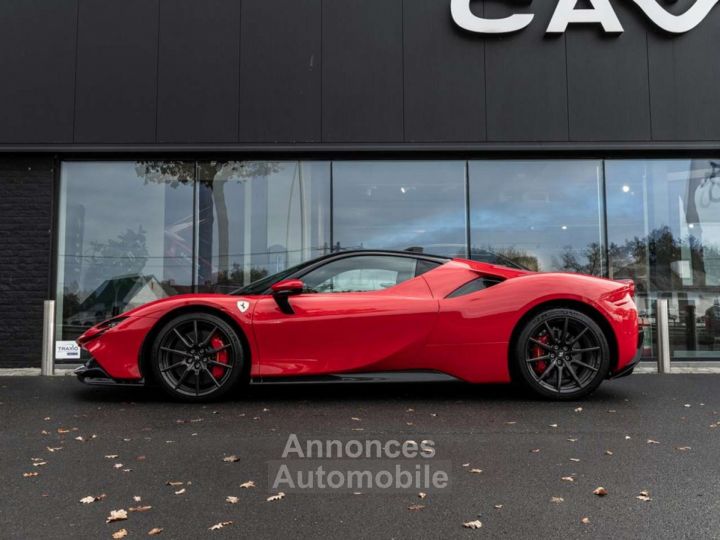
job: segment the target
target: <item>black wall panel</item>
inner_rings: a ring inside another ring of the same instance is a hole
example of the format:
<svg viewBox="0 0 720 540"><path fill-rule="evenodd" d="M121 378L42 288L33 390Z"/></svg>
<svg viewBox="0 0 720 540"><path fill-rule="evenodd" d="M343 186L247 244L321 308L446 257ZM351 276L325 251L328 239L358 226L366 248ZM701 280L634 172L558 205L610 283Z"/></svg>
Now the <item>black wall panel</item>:
<svg viewBox="0 0 720 540"><path fill-rule="evenodd" d="M447 0L413 0L404 2L404 95L405 141L484 141L486 137L485 116L484 38L459 29L452 21Z"/></svg>
<svg viewBox="0 0 720 540"><path fill-rule="evenodd" d="M653 139L667 141L700 140L720 141L720 5L708 18L695 29L681 36L671 37L657 31L650 33L649 48L649 61L651 92Z"/></svg>
<svg viewBox="0 0 720 540"><path fill-rule="evenodd" d="M156 140L157 59L158 41L158 0L80 0L78 40L75 132L75 141L81 143L150 143Z"/></svg>
<svg viewBox="0 0 720 540"><path fill-rule="evenodd" d="M1 0L0 5L0 143L72 142L77 5L76 0L68 0L61 2L49 2L45 0Z"/></svg>
<svg viewBox="0 0 720 540"><path fill-rule="evenodd" d="M658 30L633 2L611 1L626 31L620 36L604 35L599 27L571 25L563 36L545 34L557 1L473 0L473 11L491 19L522 12L534 13L534 21L524 30L504 36L478 36L460 29L450 18L450 0L3 0L0 7L0 149L13 150L12 145L77 144L126 144L150 148L162 143L185 145L303 143L346 143L533 143L556 142L619 143L692 141L720 143L720 4L698 27L679 37ZM695 0L661 1L661 7L679 15L695 4Z"/></svg>
<svg viewBox="0 0 720 540"><path fill-rule="evenodd" d="M651 135L647 56L647 21L639 11L615 2L615 11L625 31L621 35L605 34L600 25L577 26L567 33L568 95L570 139L574 141L614 141L649 140Z"/></svg>
<svg viewBox="0 0 720 540"><path fill-rule="evenodd" d="M499 2L495 0L485 0L485 13L488 18L505 17L512 13L520 13L528 10L535 14L534 21L527 28L516 33L486 38L487 135L489 141L566 141L568 137L568 121L565 36L547 36L545 31L555 7L555 1L535 2L524 8L516 2Z"/></svg>
<svg viewBox="0 0 720 540"><path fill-rule="evenodd" d="M402 42L402 0L328 0L323 3L322 92L323 107L322 112L323 140L329 142L399 142L403 140L403 65Z"/></svg>
<svg viewBox="0 0 720 540"><path fill-rule="evenodd" d="M158 142L233 142L237 141L240 19L240 0L173 0L161 1L160 12L158 73Z"/></svg>
<svg viewBox="0 0 720 540"><path fill-rule="evenodd" d="M322 0L242 0L240 103L240 140L244 142L319 142L321 138Z"/></svg>
<svg viewBox="0 0 720 540"><path fill-rule="evenodd" d="M0 259L0 341L3 345L3 353L0 357L0 368L27 367L39 367L42 349L43 301L50 298L51 240L54 177L53 160L47 157L25 156L21 157L0 158Z"/></svg>

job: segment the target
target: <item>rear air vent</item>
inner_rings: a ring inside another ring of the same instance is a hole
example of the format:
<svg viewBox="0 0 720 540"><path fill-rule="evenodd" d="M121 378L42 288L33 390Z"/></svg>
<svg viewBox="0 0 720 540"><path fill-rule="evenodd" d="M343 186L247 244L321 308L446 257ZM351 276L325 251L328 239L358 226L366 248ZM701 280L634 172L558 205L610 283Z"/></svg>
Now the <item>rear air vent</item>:
<svg viewBox="0 0 720 540"><path fill-rule="evenodd" d="M466 283L448 295L446 298L454 298L478 292L498 284L505 280L502 278L491 276L484 276L472 280Z"/></svg>

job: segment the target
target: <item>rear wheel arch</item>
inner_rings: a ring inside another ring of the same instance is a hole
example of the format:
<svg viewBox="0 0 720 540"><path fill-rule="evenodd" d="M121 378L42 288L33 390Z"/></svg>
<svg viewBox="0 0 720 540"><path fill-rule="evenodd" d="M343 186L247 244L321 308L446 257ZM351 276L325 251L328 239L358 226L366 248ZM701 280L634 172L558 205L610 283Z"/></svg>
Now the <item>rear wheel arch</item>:
<svg viewBox="0 0 720 540"><path fill-rule="evenodd" d="M169 321L179 316L191 313L205 313L217 316L229 325L234 330L241 342L243 349L245 378L249 378L252 361L250 347L246 334L237 322L223 310L203 304L197 304L176 308L168 312L158 319L145 337L141 348L139 362L140 373L147 383L156 383L150 364L152 357L152 350L153 344L158 333Z"/></svg>
<svg viewBox="0 0 720 540"><path fill-rule="evenodd" d="M528 322L540 313L551 309L562 308L575 310L591 318L601 329L608 343L611 353L611 360L610 369L613 370L617 365L619 352L617 340L610 324L606 317L597 309L587 304L580 301L569 299L560 299L541 303L527 311L516 324L512 333L508 348L508 356L507 360L512 380L515 381L519 380L520 375L517 371L513 357L517 341L523 329Z"/></svg>

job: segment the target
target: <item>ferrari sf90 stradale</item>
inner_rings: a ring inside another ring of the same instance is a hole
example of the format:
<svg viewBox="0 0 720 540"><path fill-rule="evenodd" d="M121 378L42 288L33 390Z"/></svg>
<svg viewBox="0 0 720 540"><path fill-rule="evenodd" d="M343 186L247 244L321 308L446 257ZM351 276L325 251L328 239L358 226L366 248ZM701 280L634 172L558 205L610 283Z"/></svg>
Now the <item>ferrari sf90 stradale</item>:
<svg viewBox="0 0 720 540"><path fill-rule="evenodd" d="M597 388L604 379L630 374L639 358L637 352L641 339L632 283L566 273L538 273L499 264L438 257L415 252L351 251L330 254L262 279L231 294L192 294L176 296L149 303L92 327L77 340L91 359L75 371L80 379L91 384L155 384L177 399L199 401L219 398L249 382L372 379L371 375L395 372L442 374L473 383L505 383L518 380L543 397L565 400L582 398Z"/></svg>

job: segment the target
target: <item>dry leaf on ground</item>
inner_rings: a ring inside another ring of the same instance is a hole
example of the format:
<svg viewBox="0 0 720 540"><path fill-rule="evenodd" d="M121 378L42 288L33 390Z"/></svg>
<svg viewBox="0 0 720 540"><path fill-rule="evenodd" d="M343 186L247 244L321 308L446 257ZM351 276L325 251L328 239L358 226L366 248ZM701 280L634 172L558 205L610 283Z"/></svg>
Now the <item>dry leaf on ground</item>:
<svg viewBox="0 0 720 540"><path fill-rule="evenodd" d="M246 489L252 488L256 487L254 481L250 480L245 482L240 485L241 488Z"/></svg>
<svg viewBox="0 0 720 540"><path fill-rule="evenodd" d="M480 529L482 526L482 522L479 520L475 520L473 521L465 522L463 523L463 527L471 529Z"/></svg>
<svg viewBox="0 0 720 540"><path fill-rule="evenodd" d="M602 497L606 496L608 493L607 489L601 486L599 487L598 487L592 492L596 495Z"/></svg>
<svg viewBox="0 0 720 540"><path fill-rule="evenodd" d="M106 519L106 523L123 520L127 520L127 511L123 509L117 510L111 510L109 515Z"/></svg>
<svg viewBox="0 0 720 540"><path fill-rule="evenodd" d="M266 499L266 501L271 502L280 500L284 498L285 497L285 493L283 492L279 492L278 494L271 496Z"/></svg>
<svg viewBox="0 0 720 540"><path fill-rule="evenodd" d="M234 522L232 521L223 521L225 522L220 522L208 528L212 531L221 529L232 524Z"/></svg>
<svg viewBox="0 0 720 540"><path fill-rule="evenodd" d="M238 456L234 455L230 455L223 458L223 461L233 463L231 462L236 462L240 461L240 458Z"/></svg>
<svg viewBox="0 0 720 540"><path fill-rule="evenodd" d="M147 534L151 536L158 535L162 533L164 529L163 528L155 527L151 529L150 529Z"/></svg>
<svg viewBox="0 0 720 540"><path fill-rule="evenodd" d="M112 534L112 538L115 539L120 539L124 538L128 535L128 531L125 529L120 529Z"/></svg>

